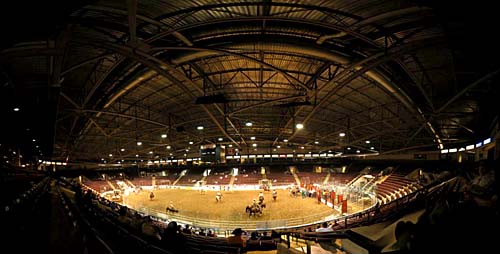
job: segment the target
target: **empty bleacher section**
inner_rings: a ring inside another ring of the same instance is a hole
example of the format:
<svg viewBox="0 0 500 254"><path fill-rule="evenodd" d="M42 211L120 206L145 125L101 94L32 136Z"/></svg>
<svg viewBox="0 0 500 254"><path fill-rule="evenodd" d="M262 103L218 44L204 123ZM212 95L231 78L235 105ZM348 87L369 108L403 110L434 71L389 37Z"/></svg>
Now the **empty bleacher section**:
<svg viewBox="0 0 500 254"><path fill-rule="evenodd" d="M296 182L294 176L289 172L272 172L271 170L271 173L267 174L267 179L271 180L273 186L281 185L285 185L296 184Z"/></svg>
<svg viewBox="0 0 500 254"><path fill-rule="evenodd" d="M155 179L155 185L171 185L175 182L178 177L178 174L170 174L172 175L164 176L156 176Z"/></svg>
<svg viewBox="0 0 500 254"><path fill-rule="evenodd" d="M381 181L377 185L377 196L380 202L385 203L407 195L417 190L421 187L418 183L409 179L404 176L410 172L408 168L400 167L391 170L390 172L384 172L389 174L385 176L381 176Z"/></svg>
<svg viewBox="0 0 500 254"><path fill-rule="evenodd" d="M234 182L234 184L241 185L255 185L259 184L259 180L261 180L263 179L263 175L259 173L252 172L250 173L239 174L236 178Z"/></svg>
<svg viewBox="0 0 500 254"><path fill-rule="evenodd" d="M347 185L353 179L357 176L358 176L359 172L350 172L348 173L331 173L329 179L328 183L336 185L342 184L340 185Z"/></svg>
<svg viewBox="0 0 500 254"><path fill-rule="evenodd" d="M228 173L230 172L216 172L207 176L205 180L207 185L227 185L230 183L231 175ZM200 177L201 179L201 174Z"/></svg>
<svg viewBox="0 0 500 254"><path fill-rule="evenodd" d="M111 190L106 180L85 180L84 179L83 184L92 189L98 192L103 192Z"/></svg>
<svg viewBox="0 0 500 254"><path fill-rule="evenodd" d="M320 173L312 172L298 172L295 174L297 174L300 180L301 184L323 184L324 180L325 180L328 173L324 172Z"/></svg>
<svg viewBox="0 0 500 254"><path fill-rule="evenodd" d="M181 179L177 181L175 185L178 186L192 186L194 185L203 178L203 176L201 172L192 172L188 171L187 173L180 178ZM226 180L229 181L229 180L230 179Z"/></svg>
<svg viewBox="0 0 500 254"><path fill-rule="evenodd" d="M152 184L152 178L151 176L147 176L145 177L135 178L132 180L131 181L134 185L138 187L143 186L151 186Z"/></svg>
<svg viewBox="0 0 500 254"><path fill-rule="evenodd" d="M31 188L37 183L41 181L45 176L40 174L34 173L28 173L20 171L15 170L3 169L1 173L0 182L0 193L2 193L0 196L0 205L5 205L9 204L17 198L22 194Z"/></svg>

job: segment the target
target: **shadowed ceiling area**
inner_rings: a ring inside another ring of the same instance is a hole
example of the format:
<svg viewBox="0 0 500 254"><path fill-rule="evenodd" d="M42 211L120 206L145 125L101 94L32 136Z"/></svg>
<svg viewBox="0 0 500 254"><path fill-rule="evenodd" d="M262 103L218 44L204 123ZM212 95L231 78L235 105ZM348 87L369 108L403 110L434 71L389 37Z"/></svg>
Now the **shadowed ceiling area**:
<svg viewBox="0 0 500 254"><path fill-rule="evenodd" d="M6 127L1 142L16 145L30 155L77 162L130 161L172 157L199 156L199 146L206 144L231 145L244 153L289 153L295 151L362 153L392 153L416 150L434 150L486 138L498 116L498 84L497 39L493 39L486 26L493 17L486 6L476 7L458 3L434 3L430 1L351 1L347 0L317 1L197 1L151 1L123 0L119 1L66 1L34 5L29 11L20 5L2 11L16 16L2 17L2 26L8 36L1 44L0 59L1 103Z"/></svg>

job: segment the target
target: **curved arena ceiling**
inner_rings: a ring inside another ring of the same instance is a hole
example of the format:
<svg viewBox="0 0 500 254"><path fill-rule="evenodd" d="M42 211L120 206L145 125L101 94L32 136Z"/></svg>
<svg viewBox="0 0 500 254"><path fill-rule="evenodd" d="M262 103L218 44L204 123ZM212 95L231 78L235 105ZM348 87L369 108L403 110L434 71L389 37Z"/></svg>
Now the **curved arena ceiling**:
<svg viewBox="0 0 500 254"><path fill-rule="evenodd" d="M28 11L20 6L17 11L32 19L31 26L9 26L10 37L3 42L0 58L2 69L2 107L11 127L7 136L31 143L31 136L41 142L34 153L72 161L129 160L188 156L197 157L199 145L221 143L239 148L245 153L289 152L293 150L349 152L348 147L353 151L389 153L412 150L433 150L487 136L498 110L493 111L498 90L493 84L498 67L490 38L485 38L477 12L475 16L456 11L421 1L277 1L165 1L130 1L96 1L37 6ZM297 123L304 124L304 129L297 129ZM19 104L20 112L11 112Z"/></svg>

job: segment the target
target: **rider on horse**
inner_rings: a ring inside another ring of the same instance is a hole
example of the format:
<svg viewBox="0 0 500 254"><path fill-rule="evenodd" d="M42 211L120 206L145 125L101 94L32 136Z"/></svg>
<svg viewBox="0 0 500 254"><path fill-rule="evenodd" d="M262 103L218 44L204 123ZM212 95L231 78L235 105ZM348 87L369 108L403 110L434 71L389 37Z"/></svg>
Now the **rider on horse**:
<svg viewBox="0 0 500 254"><path fill-rule="evenodd" d="M264 206L265 205L260 202L258 204L256 199L253 199L253 204L249 206L246 207L246 212L249 213L249 216L255 215L254 216L258 215L262 215L262 209Z"/></svg>
<svg viewBox="0 0 500 254"><path fill-rule="evenodd" d="M151 191L149 196L150 198L151 201L155 196L153 191Z"/></svg>
<svg viewBox="0 0 500 254"><path fill-rule="evenodd" d="M170 201L169 205L166 209L167 212L170 212L177 213L178 211L173 204L173 201Z"/></svg>
<svg viewBox="0 0 500 254"><path fill-rule="evenodd" d="M219 190L216 194L216 202L220 202L222 200L222 196L223 197L221 192Z"/></svg>
<svg viewBox="0 0 500 254"><path fill-rule="evenodd" d="M273 190L272 195L273 200L276 201L277 197L277 191L275 190Z"/></svg>
<svg viewBox="0 0 500 254"><path fill-rule="evenodd" d="M259 202L262 203L263 203L264 199L264 195L261 191L260 193L259 196Z"/></svg>

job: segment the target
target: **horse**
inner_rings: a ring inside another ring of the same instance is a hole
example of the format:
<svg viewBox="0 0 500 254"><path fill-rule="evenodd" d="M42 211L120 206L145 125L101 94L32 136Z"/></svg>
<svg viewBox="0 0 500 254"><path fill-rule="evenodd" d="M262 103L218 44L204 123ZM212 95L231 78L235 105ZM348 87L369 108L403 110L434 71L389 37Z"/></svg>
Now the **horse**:
<svg viewBox="0 0 500 254"><path fill-rule="evenodd" d="M149 194L150 200L154 200L153 199L155 196L153 192L150 192L150 196Z"/></svg>
<svg viewBox="0 0 500 254"><path fill-rule="evenodd" d="M216 202L217 203L218 203L222 201L222 195L217 195L215 196Z"/></svg>
<svg viewBox="0 0 500 254"><path fill-rule="evenodd" d="M174 208L168 207L167 207L166 209L167 213L177 213L180 211Z"/></svg>
<svg viewBox="0 0 500 254"><path fill-rule="evenodd" d="M266 204L262 202L258 202L260 203L255 203L251 205L246 206L245 212L248 213L249 213L249 217L253 215L256 216L261 216L263 212L263 208L267 207L266 206Z"/></svg>
<svg viewBox="0 0 500 254"><path fill-rule="evenodd" d="M262 214L262 208L260 206L256 205L247 205L245 211L247 213L249 213L249 217L253 216L251 215L258 216L256 215L261 216Z"/></svg>

